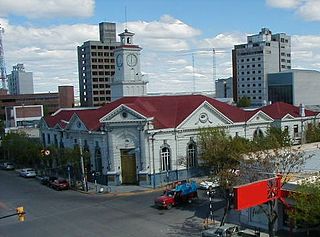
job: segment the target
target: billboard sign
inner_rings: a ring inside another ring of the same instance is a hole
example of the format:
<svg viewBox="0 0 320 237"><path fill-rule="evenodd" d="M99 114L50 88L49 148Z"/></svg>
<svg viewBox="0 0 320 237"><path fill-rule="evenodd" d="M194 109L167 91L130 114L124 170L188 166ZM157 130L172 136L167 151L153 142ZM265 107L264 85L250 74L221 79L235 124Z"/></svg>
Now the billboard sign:
<svg viewBox="0 0 320 237"><path fill-rule="evenodd" d="M280 198L281 194L281 176L254 182L245 185L237 186L233 188L234 196L234 210L241 210L259 205L267 202L271 200Z"/></svg>

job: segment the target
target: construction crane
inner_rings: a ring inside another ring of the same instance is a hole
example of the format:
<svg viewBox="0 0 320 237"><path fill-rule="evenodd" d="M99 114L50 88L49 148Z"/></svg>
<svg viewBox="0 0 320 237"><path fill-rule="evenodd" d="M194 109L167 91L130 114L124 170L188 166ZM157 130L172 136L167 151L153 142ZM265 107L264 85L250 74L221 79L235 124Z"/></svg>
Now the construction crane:
<svg viewBox="0 0 320 237"><path fill-rule="evenodd" d="M3 39L4 29L0 24L0 78L2 85L2 89L6 89L6 75L5 60L4 56Z"/></svg>
<svg viewBox="0 0 320 237"><path fill-rule="evenodd" d="M194 56L197 55L211 55L212 52L212 74L213 84L215 83L216 79L216 54L224 54L231 49L227 48L219 48L216 52L216 49L214 48L195 48L197 49L183 50L178 51L179 55L190 55L191 53L192 59L192 68L193 78L192 76L193 82L193 92L195 92L196 85L195 78L194 73L195 75L194 64L195 64L194 59L195 61Z"/></svg>

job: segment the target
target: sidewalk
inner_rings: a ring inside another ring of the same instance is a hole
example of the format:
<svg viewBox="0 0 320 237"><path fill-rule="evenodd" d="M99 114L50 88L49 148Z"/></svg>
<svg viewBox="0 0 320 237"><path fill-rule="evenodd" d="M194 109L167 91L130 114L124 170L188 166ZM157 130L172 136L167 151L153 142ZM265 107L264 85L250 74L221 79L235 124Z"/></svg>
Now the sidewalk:
<svg viewBox="0 0 320 237"><path fill-rule="evenodd" d="M93 183L88 182L88 192L83 192L85 191L77 190L83 193L92 194L104 194L108 193L117 194L130 194L146 192L152 192L161 190L164 188L158 188L154 189L150 187L144 187L136 185L123 185L113 186L109 186L98 184L96 185Z"/></svg>

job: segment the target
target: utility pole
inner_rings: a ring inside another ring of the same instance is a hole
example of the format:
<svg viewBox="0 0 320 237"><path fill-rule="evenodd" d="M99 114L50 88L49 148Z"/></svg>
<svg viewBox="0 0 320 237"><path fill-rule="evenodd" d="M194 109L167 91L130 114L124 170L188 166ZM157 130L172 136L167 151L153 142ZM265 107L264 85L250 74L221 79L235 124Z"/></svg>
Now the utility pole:
<svg viewBox="0 0 320 237"><path fill-rule="evenodd" d="M87 193L88 190L86 177L85 173L84 160L83 156L82 147L81 137L79 135L79 147L80 151L81 165L82 172L83 182L83 187L84 191L86 191Z"/></svg>

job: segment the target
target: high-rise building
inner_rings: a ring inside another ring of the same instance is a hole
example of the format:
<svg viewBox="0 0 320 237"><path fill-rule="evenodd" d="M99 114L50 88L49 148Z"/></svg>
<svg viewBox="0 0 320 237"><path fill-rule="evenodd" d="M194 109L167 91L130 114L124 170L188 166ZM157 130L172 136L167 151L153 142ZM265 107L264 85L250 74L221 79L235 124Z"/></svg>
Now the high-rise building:
<svg viewBox="0 0 320 237"><path fill-rule="evenodd" d="M234 101L238 101L241 97L246 97L250 99L252 105L264 105L268 100L267 74L270 73L280 72L286 70L291 69L291 37L283 33L273 34L268 28L262 28L260 34L248 36L246 44L235 45L232 52L233 74L233 95Z"/></svg>
<svg viewBox="0 0 320 237"><path fill-rule="evenodd" d="M78 65L79 79L80 101L81 106L84 107L99 106L111 101L111 96L110 83L115 71L114 49L120 44L116 40L116 23L103 22L99 24L100 41L85 41L82 46L78 46Z"/></svg>
<svg viewBox="0 0 320 237"><path fill-rule="evenodd" d="M146 85L148 81L144 81L142 75L140 67L140 54L141 48L133 43L133 39L134 33L130 32L126 29L123 33L119 34L121 43L119 47L116 48L114 54L116 61L116 68L115 72L114 79L111 85L112 101L120 98L126 96L145 96L147 93Z"/></svg>
<svg viewBox="0 0 320 237"><path fill-rule="evenodd" d="M215 97L218 98L231 98L233 97L232 88L232 77L228 77L230 78L222 78L215 81Z"/></svg>
<svg viewBox="0 0 320 237"><path fill-rule="evenodd" d="M33 73L31 72L26 72L23 64L18 64L15 66L13 66L13 69L10 75L8 75L8 83L9 93L12 95L27 94L32 94L34 93L33 82Z"/></svg>

